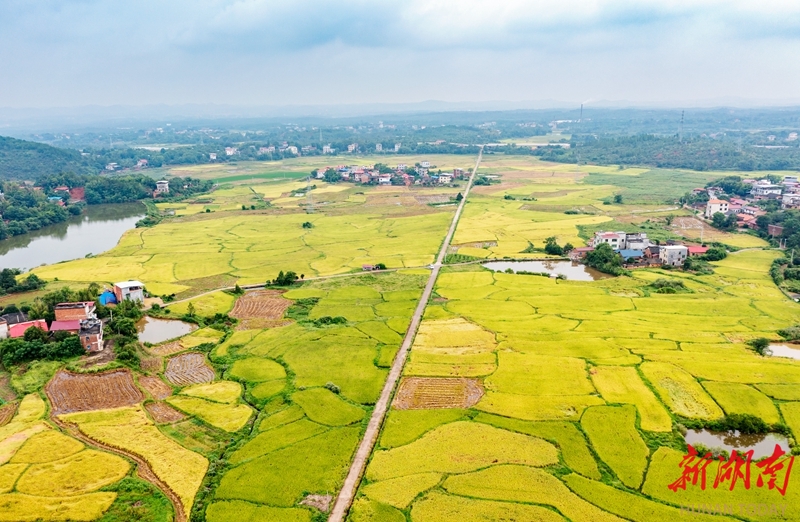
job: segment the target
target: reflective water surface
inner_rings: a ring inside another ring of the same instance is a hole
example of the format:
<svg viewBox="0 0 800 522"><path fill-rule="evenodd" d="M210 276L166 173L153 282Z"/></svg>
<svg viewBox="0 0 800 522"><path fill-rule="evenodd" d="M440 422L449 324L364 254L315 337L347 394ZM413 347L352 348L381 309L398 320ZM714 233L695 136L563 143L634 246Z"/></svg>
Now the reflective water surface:
<svg viewBox="0 0 800 522"><path fill-rule="evenodd" d="M161 319L146 316L136 323L138 333L138 339L142 342L148 342L152 344L156 344L188 334L197 329L197 325L177 320Z"/></svg>
<svg viewBox="0 0 800 522"><path fill-rule="evenodd" d="M87 206L82 215L70 217L67 221L45 227L39 230L0 241L0 268L19 268L25 270L34 268L43 264L50 264L84 257L88 254L99 254L112 248L116 245L124 232L135 227L135 223L145 215L146 208L142 203L131 203Z"/></svg>
<svg viewBox="0 0 800 522"><path fill-rule="evenodd" d="M546 272L552 275L565 275L568 280L589 281L613 277L588 267L582 264L564 260L542 261L492 261L481 264L490 270L503 272L511 268L515 273L521 271L539 273Z"/></svg>
<svg viewBox="0 0 800 522"><path fill-rule="evenodd" d="M771 433L755 435L747 435L741 434L737 431L729 432L714 432L707 430L688 430L685 439L687 443L693 445L700 443L709 448L717 448L726 449L729 453L734 449L741 453L754 450L753 459L758 459L772 455L776 444L788 454L790 450L787 438L779 434Z"/></svg>

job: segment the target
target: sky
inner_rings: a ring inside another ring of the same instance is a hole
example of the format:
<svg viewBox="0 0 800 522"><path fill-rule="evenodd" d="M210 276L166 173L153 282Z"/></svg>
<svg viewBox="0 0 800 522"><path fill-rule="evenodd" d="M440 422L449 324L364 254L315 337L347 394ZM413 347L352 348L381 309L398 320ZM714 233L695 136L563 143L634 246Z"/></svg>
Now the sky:
<svg viewBox="0 0 800 522"><path fill-rule="evenodd" d="M761 0L454 0L295 0L291 1L241 0L1 0L0 5L0 107L21 108L74 107L96 105L215 104L249 106L322 105L423 102L555 101L636 105L800 104L800 2Z"/></svg>

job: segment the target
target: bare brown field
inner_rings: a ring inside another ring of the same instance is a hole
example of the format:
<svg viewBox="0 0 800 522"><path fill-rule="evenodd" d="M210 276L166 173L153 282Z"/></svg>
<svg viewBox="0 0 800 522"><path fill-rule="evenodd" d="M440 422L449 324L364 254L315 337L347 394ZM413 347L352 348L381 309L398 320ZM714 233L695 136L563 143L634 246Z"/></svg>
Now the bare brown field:
<svg viewBox="0 0 800 522"><path fill-rule="evenodd" d="M146 410L152 417L155 422L160 424L173 423L186 419L186 415L176 410L167 404L162 402L152 402L145 405Z"/></svg>
<svg viewBox="0 0 800 522"><path fill-rule="evenodd" d="M282 292L274 290L256 290L247 292L237 300L230 316L243 321L251 319L258 319L277 320L282 319L286 310L293 302L282 297Z"/></svg>
<svg viewBox="0 0 800 522"><path fill-rule="evenodd" d="M401 383L393 404L395 409L431 409L468 408L474 406L484 394L483 387L477 379L455 378L422 378L413 377L404 379Z"/></svg>
<svg viewBox="0 0 800 522"><path fill-rule="evenodd" d="M487 195L495 193L501 191L513 189L522 186L526 183L518 182L507 181L503 181L499 184L476 186L471 189L471 192L476 194Z"/></svg>
<svg viewBox="0 0 800 522"><path fill-rule="evenodd" d="M14 414L16 410L16 404L6 404L0 408L0 428L6 424L10 421Z"/></svg>
<svg viewBox="0 0 800 522"><path fill-rule="evenodd" d="M180 341L174 341L155 346L148 348L149 351L154 354L160 356L167 356L172 355L181 351L185 350L180 343Z"/></svg>
<svg viewBox="0 0 800 522"><path fill-rule="evenodd" d="M215 376L214 371L206 362L204 354L196 352L190 352L169 359L167 363L167 368L163 375L172 383L176 385L182 386L214 381Z"/></svg>
<svg viewBox="0 0 800 522"><path fill-rule="evenodd" d="M333 501L333 496L329 494L324 495L318 494L309 494L298 504L313 507L324 513L328 513L330 509L331 502Z"/></svg>
<svg viewBox="0 0 800 522"><path fill-rule="evenodd" d="M149 357L147 358L142 358L140 364L141 368L145 371L152 372L161 372L163 369L163 357Z"/></svg>
<svg viewBox="0 0 800 522"><path fill-rule="evenodd" d="M57 414L105 409L134 405L144 400L144 395L134 383L130 370L115 370L110 372L98 374L75 374L62 369L57 373L44 389L53 407L53 413Z"/></svg>
<svg viewBox="0 0 800 522"><path fill-rule="evenodd" d="M158 377L148 376L140 376L138 380L141 387L146 391L155 399L163 399L172 395L172 389Z"/></svg>

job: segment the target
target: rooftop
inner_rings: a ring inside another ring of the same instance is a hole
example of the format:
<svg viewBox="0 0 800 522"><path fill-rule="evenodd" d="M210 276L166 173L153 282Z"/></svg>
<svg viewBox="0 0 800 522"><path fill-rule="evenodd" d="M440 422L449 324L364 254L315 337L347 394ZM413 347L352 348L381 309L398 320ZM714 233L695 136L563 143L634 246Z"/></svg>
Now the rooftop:
<svg viewBox="0 0 800 522"><path fill-rule="evenodd" d="M53 321L50 327L50 331L76 331L80 330L80 320L67 320L65 321Z"/></svg>
<svg viewBox="0 0 800 522"><path fill-rule="evenodd" d="M119 288L145 287L144 286L144 284L138 281L134 280L131 280L127 281L115 283L115 286Z"/></svg>

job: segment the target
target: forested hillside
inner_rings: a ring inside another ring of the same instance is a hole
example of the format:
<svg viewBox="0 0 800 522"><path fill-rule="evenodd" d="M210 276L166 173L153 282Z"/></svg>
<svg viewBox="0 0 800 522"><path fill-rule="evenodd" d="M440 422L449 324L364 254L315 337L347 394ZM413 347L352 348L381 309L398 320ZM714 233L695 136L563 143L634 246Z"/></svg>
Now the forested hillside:
<svg viewBox="0 0 800 522"><path fill-rule="evenodd" d="M66 171L81 173L93 171L78 150L62 149L39 143L0 136L0 179L34 179L44 175L57 174Z"/></svg>

